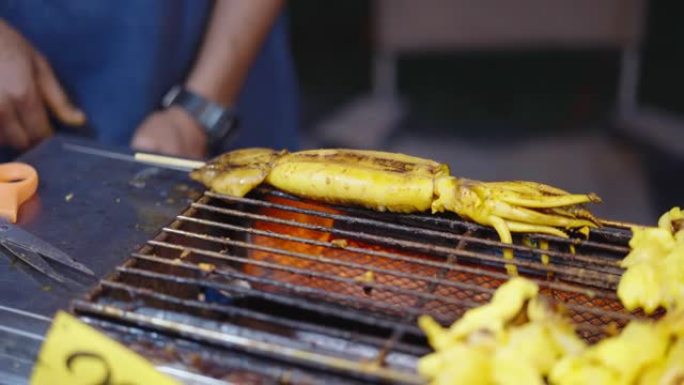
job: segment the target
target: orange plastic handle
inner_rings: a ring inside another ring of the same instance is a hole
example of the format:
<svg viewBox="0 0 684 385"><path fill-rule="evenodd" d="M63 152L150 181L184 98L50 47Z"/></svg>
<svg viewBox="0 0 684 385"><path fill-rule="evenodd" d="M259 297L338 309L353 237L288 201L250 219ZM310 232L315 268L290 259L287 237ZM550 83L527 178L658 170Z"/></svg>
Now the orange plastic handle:
<svg viewBox="0 0 684 385"><path fill-rule="evenodd" d="M4 217L12 223L16 222L19 207L27 200L35 194L38 186L38 175L35 169L31 166L27 164L14 162L12 163L0 164L0 217Z"/></svg>

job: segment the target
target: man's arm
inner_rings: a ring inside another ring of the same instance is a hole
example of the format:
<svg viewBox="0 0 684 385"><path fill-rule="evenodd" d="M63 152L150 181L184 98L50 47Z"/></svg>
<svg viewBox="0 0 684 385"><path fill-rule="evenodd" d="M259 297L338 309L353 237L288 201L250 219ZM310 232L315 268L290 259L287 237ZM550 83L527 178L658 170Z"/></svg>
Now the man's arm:
<svg viewBox="0 0 684 385"><path fill-rule="evenodd" d="M197 61L187 81L187 87L192 91L226 106L233 105L251 65L259 51L276 18L280 11L283 1L279 0L219 0L211 17L211 21Z"/></svg>
<svg viewBox="0 0 684 385"><path fill-rule="evenodd" d="M248 72L283 4L283 0L218 0L214 7L198 57L186 81L186 88L206 98L225 106L230 106L234 104ZM172 107L165 110L153 113L138 128L132 142L132 146L141 150L160 152L175 155L194 157L203 157L206 152L206 136L197 122L180 107Z"/></svg>

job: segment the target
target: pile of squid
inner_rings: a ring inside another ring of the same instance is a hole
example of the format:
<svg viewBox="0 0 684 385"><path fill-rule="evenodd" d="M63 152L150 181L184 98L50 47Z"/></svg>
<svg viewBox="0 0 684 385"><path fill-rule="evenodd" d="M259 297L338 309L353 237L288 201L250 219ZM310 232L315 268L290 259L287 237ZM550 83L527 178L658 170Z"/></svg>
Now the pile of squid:
<svg viewBox="0 0 684 385"><path fill-rule="evenodd" d="M375 210L405 213L429 211L433 213L452 212L482 225L494 227L503 243L512 244L512 232L541 233L567 237L566 229L597 227L599 222L581 204L601 201L596 194L572 194L552 186L528 181L484 182L451 176L447 164L402 154L374 151L339 149L310 150L291 153L264 148L247 148L226 153L214 159L203 167L192 172L191 177L218 193L242 197L260 184L265 183L296 196L337 204L354 204ZM517 274L516 267L510 264L505 267L511 275ZM503 257L513 259L513 251L506 249Z"/></svg>
<svg viewBox="0 0 684 385"><path fill-rule="evenodd" d="M470 310L449 328L443 328L428 316L420 317L419 324L435 352L420 359L417 370L433 385L471 384L476 385L680 385L684 382L684 311L673 311L657 322L632 321L619 335L607 338L590 347L575 334L573 325L562 313L548 304L538 294L539 288L534 282L521 278L514 278L499 287L489 304Z"/></svg>

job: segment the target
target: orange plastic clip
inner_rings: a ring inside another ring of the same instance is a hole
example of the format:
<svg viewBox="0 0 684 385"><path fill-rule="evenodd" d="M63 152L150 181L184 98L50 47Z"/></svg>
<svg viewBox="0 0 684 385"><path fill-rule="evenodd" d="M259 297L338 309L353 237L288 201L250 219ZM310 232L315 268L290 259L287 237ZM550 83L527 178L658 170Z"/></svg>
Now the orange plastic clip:
<svg viewBox="0 0 684 385"><path fill-rule="evenodd" d="M24 202L34 195L37 189L39 180L37 172L31 165L15 162L13 163L0 164L0 217L4 217L14 224L16 221L19 208Z"/></svg>

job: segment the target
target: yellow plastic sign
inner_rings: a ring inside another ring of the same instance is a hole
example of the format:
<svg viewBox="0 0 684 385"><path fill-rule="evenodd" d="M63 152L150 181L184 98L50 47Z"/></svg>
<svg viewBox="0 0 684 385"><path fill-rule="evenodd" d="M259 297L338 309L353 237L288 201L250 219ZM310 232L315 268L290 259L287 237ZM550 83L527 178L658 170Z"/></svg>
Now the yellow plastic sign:
<svg viewBox="0 0 684 385"><path fill-rule="evenodd" d="M67 313L60 311L56 315L42 348L32 374L31 385L140 385L145 384L168 385L180 385L180 383L157 371L153 365L142 357Z"/></svg>

